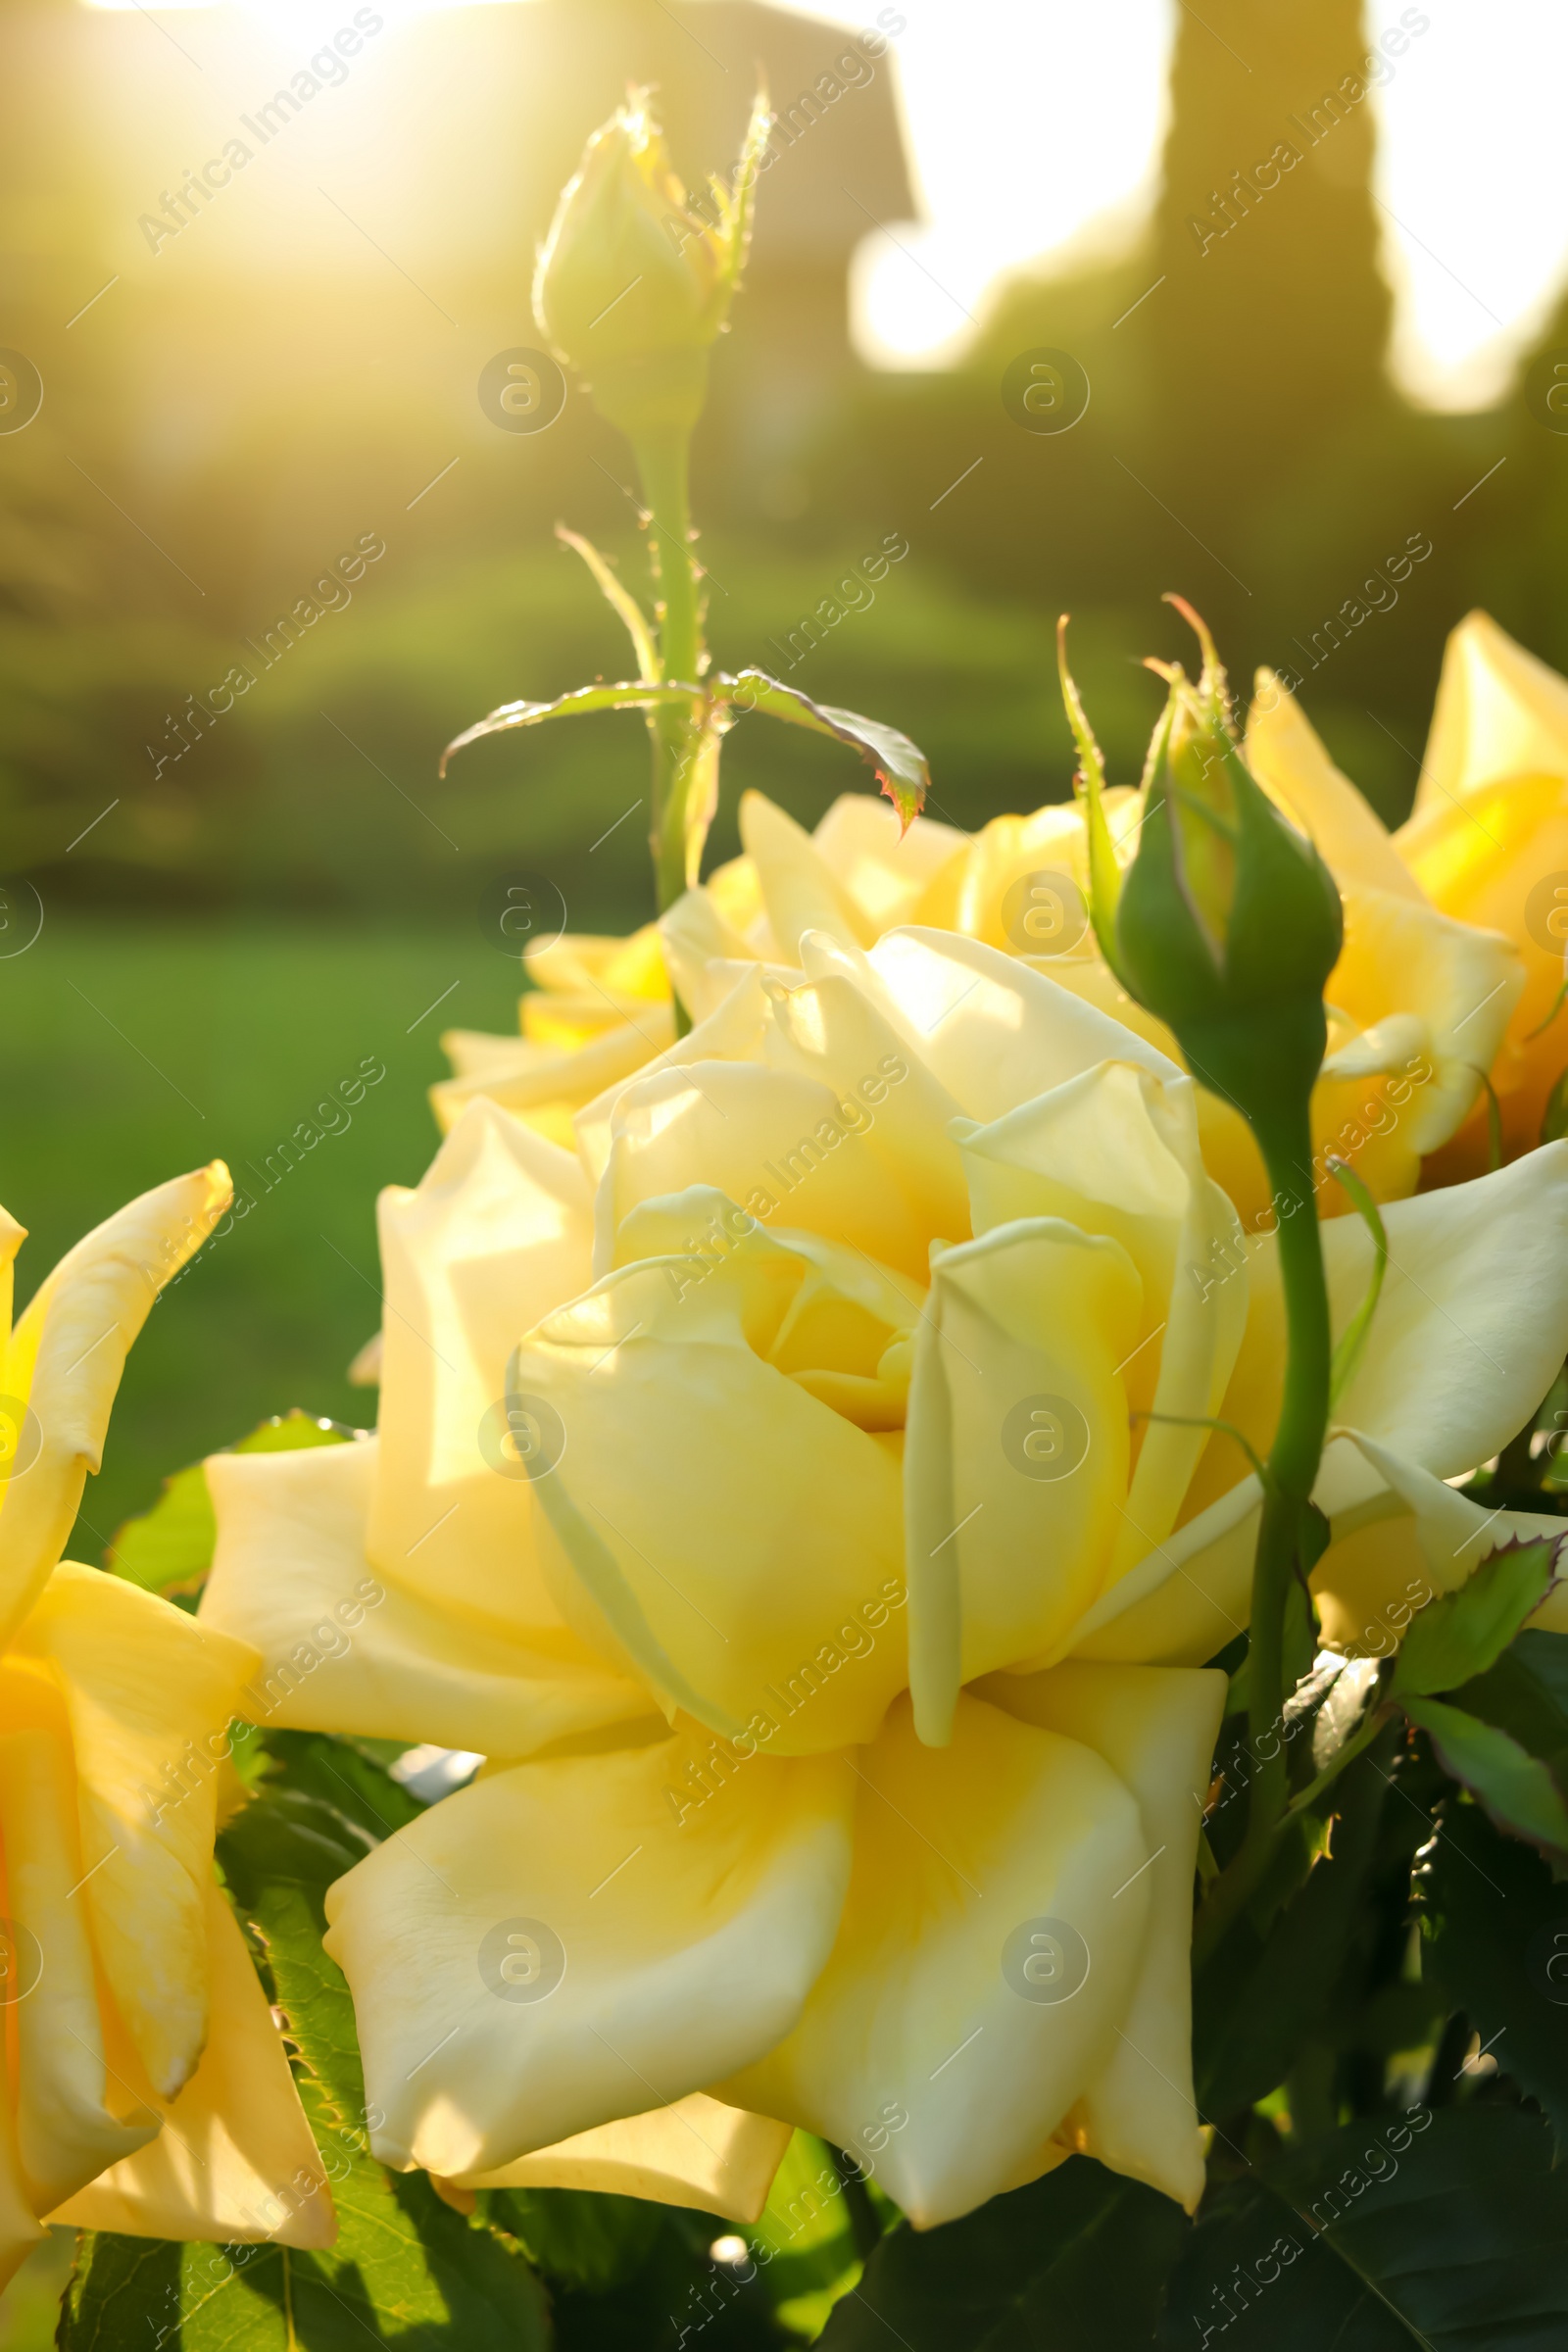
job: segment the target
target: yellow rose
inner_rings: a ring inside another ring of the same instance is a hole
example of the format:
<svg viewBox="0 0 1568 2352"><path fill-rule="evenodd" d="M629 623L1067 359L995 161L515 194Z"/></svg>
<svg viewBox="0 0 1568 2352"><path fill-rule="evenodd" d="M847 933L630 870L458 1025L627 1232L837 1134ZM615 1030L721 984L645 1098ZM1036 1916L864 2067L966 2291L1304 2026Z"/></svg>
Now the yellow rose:
<svg viewBox="0 0 1568 2352"><path fill-rule="evenodd" d="M994 820L971 839L925 818L902 838L894 810L866 795L842 796L811 836L760 794L747 793L739 810L745 853L627 943L565 939L527 959L539 991L522 999L525 1043L460 1034L447 1041L461 1075L431 1090L443 1128L483 1093L569 1148L572 1120L597 1094L668 1043L667 988L659 942L694 1017L713 1009L746 962L797 969L805 930L864 950L895 925L912 922L951 929L1026 959L1178 1060L1170 1031L1128 998L1102 959L1087 920L1088 846L1079 808L1070 804ZM1320 1213L1343 1214L1349 1200L1326 1169L1330 1152L1352 1164L1380 1200L1415 1191L1423 1158L1447 1141L1469 1113L1524 981L1517 955L1503 938L1436 910L1401 861L1372 809L1334 766L1304 717L1269 675L1261 672L1246 749L1258 780L1324 855L1344 897L1346 943L1329 982L1330 1051L1311 1102ZM1270 1217L1269 1189L1251 1133L1232 1105L1201 1090L1197 1107L1204 1161L1252 1232ZM1112 830L1130 855L1140 821L1141 796L1118 790L1106 796Z"/></svg>
<svg viewBox="0 0 1568 2352"><path fill-rule="evenodd" d="M126 1354L163 1284L193 1254L231 1197L226 1169L220 1162L145 1195L93 1232L59 1263L12 1329L11 1272L24 1230L0 1210L0 1835L4 1849L3 2003L12 2022L0 2060L0 2283L54 2222L149 2235L326 2245L336 2231L326 2183L274 2232L277 2188L320 2168L281 2044L231 1913L213 1877L216 1788L241 1688L258 1661L252 1648L125 1582L60 1557L101 1448Z"/></svg>
<svg viewBox="0 0 1568 2352"><path fill-rule="evenodd" d="M551 1141L573 1149L573 1114L611 1084L634 1072L674 1041L674 1025L666 971L658 927L651 924L626 939L572 934L527 950L525 961L534 986L519 1002L520 1037L508 1038L467 1031L450 1031L441 1040L457 1074L432 1089L432 1102L443 1132L450 1130L468 1102L480 1096L498 1102Z"/></svg>
<svg viewBox="0 0 1568 2352"><path fill-rule="evenodd" d="M1393 840L1404 864L1436 906L1455 917L1505 933L1521 956L1526 978L1492 1071L1508 1154L1532 1149L1539 1142L1546 1098L1568 1059L1568 1011L1551 1018L1568 965L1568 683L1513 641L1484 613L1476 611L1455 629L1448 640L1413 815ZM1488 1165L1488 1124L1483 1105L1443 1155L1439 1172L1446 1178Z"/></svg>
<svg viewBox="0 0 1568 2352"><path fill-rule="evenodd" d="M1194 1850L1224 1682L1201 1664L1245 1625L1259 1493L1232 1438L1180 1420L1221 1413L1266 1444L1284 1356L1273 1238L1248 1240L1200 1154L1197 1090L1167 1055L1025 961L952 931L899 927L866 949L821 930L790 935L793 980L735 958L727 994L688 1037L582 1110L572 1155L480 1098L466 1106L418 1190L382 1196L386 1372L380 1436L365 1446L212 1463L220 1539L202 1620L255 1643L278 1721L483 1751L481 1777L388 1841L331 1890L331 1947L352 1984L382 2160L458 2179L624 2187L752 2219L794 2124L857 2152L919 2228L950 2219L1081 2150L1194 2206L1204 2175L1191 2088L1189 1949ZM1568 1145L1477 1183L1389 1209L1390 1272L1317 1491L1335 1529L1316 1581L1349 1640L1396 1571L1459 1581L1448 1479L1494 1453L1535 1406L1568 1347ZM327 1678L289 1668L302 1632L355 1589L368 1566L387 1593ZM1363 1297L1369 1245L1358 1220L1325 1233L1338 1325Z"/></svg>

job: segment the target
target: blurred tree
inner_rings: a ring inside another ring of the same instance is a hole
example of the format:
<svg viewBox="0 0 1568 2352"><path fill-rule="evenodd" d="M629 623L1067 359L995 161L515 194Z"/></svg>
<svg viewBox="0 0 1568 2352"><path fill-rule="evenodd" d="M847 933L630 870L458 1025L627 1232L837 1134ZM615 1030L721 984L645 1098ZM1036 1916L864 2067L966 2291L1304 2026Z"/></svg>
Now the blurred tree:
<svg viewBox="0 0 1568 2352"><path fill-rule="evenodd" d="M1377 264L1378 227L1370 185L1375 134L1369 92L1388 65L1371 68L1360 0L1205 0L1202 14L1185 7L1179 15L1171 86L1171 117L1151 255L1151 277L1163 280L1137 317L1156 443L1163 441L1190 476L1214 485L1302 468L1368 409L1391 401L1383 369L1393 300Z"/></svg>

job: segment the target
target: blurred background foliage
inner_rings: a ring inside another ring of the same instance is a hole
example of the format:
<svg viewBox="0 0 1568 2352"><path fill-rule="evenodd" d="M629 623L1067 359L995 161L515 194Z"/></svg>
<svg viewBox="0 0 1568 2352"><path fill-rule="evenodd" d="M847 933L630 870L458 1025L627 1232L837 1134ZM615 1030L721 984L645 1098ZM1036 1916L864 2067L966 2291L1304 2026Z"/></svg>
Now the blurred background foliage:
<svg viewBox="0 0 1568 2352"><path fill-rule="evenodd" d="M22 1284L133 1190L214 1152L253 1169L366 1054L385 1061L387 1079L159 1307L136 1352L79 1549L89 1558L169 1469L290 1404L352 1416L342 1366L376 1323L373 1190L417 1179L435 1140L419 1088L439 1073L442 1025L511 1026L518 974L485 943L479 910L499 875L530 868L561 888L573 928L625 928L649 912L641 726L615 717L478 745L437 782L440 746L490 706L624 670L621 635L552 525L565 518L646 579L627 452L575 390L547 432L502 431L476 392L495 354L538 342L527 300L533 252L583 138L632 77L660 85L676 163L690 181L732 161L760 62L783 121L760 191L754 270L717 361L696 474L714 650L905 727L932 757L935 808L962 827L1067 793L1071 759L1049 660L1054 615L1072 611L1076 662L1116 772L1135 780L1157 693L1139 657L1187 651L1159 592L1180 587L1208 614L1236 676L1288 663L1335 755L1392 821L1409 807L1445 631L1477 602L1546 658L1568 667L1568 593L1559 564L1568 449L1515 392L1481 414L1418 414L1386 375L1391 297L1378 270L1372 105L1320 109L1366 53L1358 0L1210 0L1178 16L1161 193L1137 246L1103 265L1020 271L992 300L961 365L941 373L873 374L854 360L847 324L851 259L872 227L918 212L897 101L897 49L753 0L549 0L383 19L314 107L334 110L330 170L285 108L263 144L256 113L352 11L278 12L261 44L253 18L12 0L0 37L0 187L8 228L0 339L39 368L45 405L25 432L0 436L0 1196L32 1229ZM733 855L738 788L758 783L808 822L862 776L835 748L786 729L738 729L710 856ZM1001 397L1008 365L1041 346L1070 351L1093 390L1071 432L1022 431ZM889 533L910 552L793 668L789 635ZM1205 247L1191 227L1286 137L1300 163ZM337 560L369 539L385 548L289 648L267 636ZM184 173L239 136L252 158L211 201L171 208ZM1417 538L1432 551L1369 612L1362 584ZM238 662L256 681L227 710L212 692ZM1041 91L1041 140L1072 90Z"/></svg>

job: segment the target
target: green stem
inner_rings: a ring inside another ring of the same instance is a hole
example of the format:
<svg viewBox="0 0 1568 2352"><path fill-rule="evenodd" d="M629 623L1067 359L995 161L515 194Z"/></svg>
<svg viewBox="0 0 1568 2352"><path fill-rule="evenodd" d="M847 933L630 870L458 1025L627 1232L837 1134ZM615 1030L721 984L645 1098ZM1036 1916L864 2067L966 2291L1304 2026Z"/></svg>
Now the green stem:
<svg viewBox="0 0 1568 2352"><path fill-rule="evenodd" d="M1281 1411L1270 1455L1254 1575L1250 1618L1250 1730L1255 1741L1279 1724L1290 1681L1285 1650L1285 1619L1291 1586L1300 1569L1305 1507L1317 1473L1327 1422L1332 1357L1332 1341L1319 1228L1310 1179L1311 1140L1304 1102L1290 1135L1258 1136L1279 1208L1278 1255L1287 1321L1287 1364ZM1265 1834L1284 1808L1288 1770L1283 1750L1258 1773L1250 1809L1249 1836Z"/></svg>
<svg viewBox="0 0 1568 2352"><path fill-rule="evenodd" d="M1304 1574L1306 1510L1319 1463L1327 1424L1332 1356L1329 1309L1311 1171L1312 1149L1307 1104L1303 1102L1289 1117L1256 1131L1277 1206L1279 1263L1287 1325L1287 1364L1280 1416L1267 1467L1252 1587L1249 1659L1249 1731L1254 1765L1244 1843L1200 1915L1195 1930L1195 1959L1213 1950L1262 1878L1288 1800L1288 1762L1281 1731L1290 1676L1286 1648L1287 1610L1293 1583Z"/></svg>
<svg viewBox="0 0 1568 2352"><path fill-rule="evenodd" d="M698 681L703 654L701 608L697 568L690 549L689 436L680 434L638 443L635 453L646 505L650 513L662 594L660 643L662 674L666 681ZM667 909L687 889L685 806L700 730L700 715L673 707L651 713L650 728L653 744L653 803L651 835L659 910Z"/></svg>

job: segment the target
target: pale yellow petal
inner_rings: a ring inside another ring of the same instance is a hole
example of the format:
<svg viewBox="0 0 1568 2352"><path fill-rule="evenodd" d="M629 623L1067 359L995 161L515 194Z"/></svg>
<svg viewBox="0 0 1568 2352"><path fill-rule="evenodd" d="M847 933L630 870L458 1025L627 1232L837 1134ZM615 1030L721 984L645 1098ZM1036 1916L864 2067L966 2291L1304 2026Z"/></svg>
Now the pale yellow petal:
<svg viewBox="0 0 1568 2352"><path fill-rule="evenodd" d="M596 1268L603 1274L615 1262L615 1232L642 1201L683 1192L697 1181L710 1185L755 1218L799 1226L859 1250L924 1284L931 1242L954 1239L943 1213L968 1218L963 1197L925 1181L945 1151L955 1170L959 1162L923 1087L917 1108L931 1114L927 1146L906 1175L885 1143L887 1103L913 1081L914 1058L897 1050L862 1075L871 1092L851 1094L805 1073L739 1062L706 1061L640 1079L624 1092L612 1113L611 1154L597 1197Z"/></svg>
<svg viewBox="0 0 1568 2352"><path fill-rule="evenodd" d="M0 1489L0 1642L9 1638L56 1564L78 1511L86 1475L99 1467L109 1416L127 1353L161 1289L193 1256L232 1197L228 1171L220 1161L141 1196L79 1242L46 1278L9 1337L0 1394L26 1406L29 1425L18 1445L30 1458Z"/></svg>
<svg viewBox="0 0 1568 2352"><path fill-rule="evenodd" d="M858 791L838 796L814 828L811 838L816 851L877 935L912 918L923 896L968 850L967 836L928 815L905 829L892 803L882 796Z"/></svg>
<svg viewBox="0 0 1568 2352"><path fill-rule="evenodd" d="M146 2236L235 2243L272 2242L302 2248L322 2248L333 2243L337 2229L328 2182L295 2088L284 2048L226 1899L209 1877L202 1890L214 2030L201 2064L176 2099L159 2106L165 2120L158 2137L67 2201L48 2217L55 2224Z"/></svg>
<svg viewBox="0 0 1568 2352"><path fill-rule="evenodd" d="M1501 1044L1527 977L1519 953L1502 934L1454 920L1418 901L1370 889L1345 893L1345 947L1325 990L1331 1002L1362 1025L1359 1039L1340 1043L1328 1058L1313 1102L1314 1139L1354 1165L1380 1200L1403 1196L1419 1181L1421 1157L1445 1144L1468 1115ZM1361 1081L1383 1077L1393 1083L1359 1083L1332 1094L1327 1083L1341 1076Z"/></svg>
<svg viewBox="0 0 1568 2352"><path fill-rule="evenodd" d="M1568 1351L1568 1144L1553 1144L1483 1178L1394 1204L1384 1213L1391 1250L1387 1274L1364 1351L1336 1408L1339 1418L1444 1479L1470 1470L1498 1450L1536 1409ZM1343 1328L1363 1297L1373 1258L1370 1238L1358 1218L1325 1231L1325 1250L1336 1328Z"/></svg>
<svg viewBox="0 0 1568 2352"><path fill-rule="evenodd" d="M1554 879L1568 869L1568 778L1559 773L1509 775L1474 787L1461 802L1439 794L1400 831L1397 846L1432 900L1451 918L1507 934L1522 960L1527 977L1492 1072L1508 1154L1532 1149L1539 1139L1545 1100L1563 1064L1562 1020L1555 1016L1563 975L1563 906ZM1437 1180L1449 1182L1486 1168L1490 1158L1489 1121L1483 1105L1436 1164Z"/></svg>
<svg viewBox="0 0 1568 2352"><path fill-rule="evenodd" d="M668 996L658 926L649 922L630 935L565 933L527 942L522 955L526 970L537 991L545 997L590 996L602 988L614 997L660 1002Z"/></svg>
<svg viewBox="0 0 1568 2352"><path fill-rule="evenodd" d="M932 1236L956 1241L966 1236L968 1200L961 1159L949 1130L961 1105L917 1055L906 1053L898 1030L848 974L830 972L797 987L767 986L774 1017L763 1036L763 1053L772 1069L823 1082L834 1094L840 1123L853 1128L853 1164L864 1184L882 1197L902 1195Z"/></svg>
<svg viewBox="0 0 1568 2352"><path fill-rule="evenodd" d="M1402 1460L1443 1480L1470 1471L1498 1450L1534 1411L1568 1350L1568 1145L1552 1145L1477 1181L1391 1204L1383 1212L1391 1251L1383 1290L1359 1361L1336 1408L1345 1423ZM1232 1439L1215 1432L1189 1492L1186 1522L1098 1603L1073 1636L1074 1654L1138 1662L1202 1663L1247 1623L1258 1490ZM1285 1340L1275 1241L1267 1236L1249 1249L1249 1324L1221 1412L1261 1451L1270 1446L1278 1407ZM1374 1252L1360 1219L1346 1217L1322 1228L1334 1329L1343 1332L1365 1296ZM1340 1438L1326 1451L1314 1497L1336 1523L1385 1494L1385 1483L1362 1449Z"/></svg>
<svg viewBox="0 0 1568 2352"><path fill-rule="evenodd" d="M1010 1217L1055 1216L1123 1245L1138 1271L1143 1291L1141 1325L1125 1364L1136 1466L1109 1573L1114 1579L1170 1531L1207 1437L1195 1423L1216 1412L1236 1359L1248 1312L1245 1248L1235 1211L1202 1166L1196 1110L1198 1091L1190 1080L1159 1081L1129 1062L1101 1064L983 1128L961 1133L977 1233Z"/></svg>
<svg viewBox="0 0 1568 2352"><path fill-rule="evenodd" d="M4 2036L0 2034L0 2287L2 2291L46 2233L27 2201L17 2144L12 2099L11 2065Z"/></svg>
<svg viewBox="0 0 1568 2352"><path fill-rule="evenodd" d="M68 1561L57 1569L17 1638L13 1655L52 1669L63 1692L76 1767L81 1868L98 1960L155 2089L165 2098L176 2092L196 2066L208 2028L207 1936L202 1914L214 1838L218 1770L245 1682L257 1663L255 1650L121 1579Z"/></svg>
<svg viewBox="0 0 1568 2352"><path fill-rule="evenodd" d="M1192 2084L1191 1954L1194 1870L1213 1749L1225 1702L1226 1678L1214 1672L1072 1664L1033 1677L994 1676L983 1686L983 1695L1021 1719L1075 1740L1103 1757L1137 1799L1149 1860L1150 1905L1139 1978L1118 2031L1115 2049L1102 2072L1082 2093L1083 2149L1113 2170L1143 2180L1194 2211L1205 2185L1204 2153Z"/></svg>
<svg viewBox="0 0 1568 2352"><path fill-rule="evenodd" d="M716 1008L695 1024L690 1032L646 1066L646 1074L710 1059L761 1062L763 1033L769 1019L768 1002L763 992L761 966L747 967ZM579 1152L592 1180L597 1183L610 1159L613 1110L635 1073L611 1085L576 1114L574 1124Z"/></svg>
<svg viewBox="0 0 1568 2352"><path fill-rule="evenodd" d="M906 1673L902 1617L887 1615L904 1598L899 1463L889 1441L865 1433L766 1359L808 1274L808 1261L760 1233L743 1234L712 1265L686 1257L646 1260L608 1277L584 1298L540 1325L518 1348L514 1383L554 1416L563 1451L534 1487L588 1604L665 1701L725 1732L760 1719L773 1725L774 1752L808 1752L868 1738ZM883 1630L866 1632L868 1610Z"/></svg>
<svg viewBox="0 0 1568 2352"><path fill-rule="evenodd" d="M215 1456L206 1467L219 1526L214 1564L200 1606L201 1621L252 1643L262 1659L243 1695L242 1710L251 1721L457 1747L511 1758L654 1711L652 1693L611 1671L563 1626L519 1628L500 1606L487 1622L441 1606L439 1595L376 1574L366 1557L367 1521L380 1440L281 1453Z"/></svg>
<svg viewBox="0 0 1568 2352"><path fill-rule="evenodd" d="M472 2175L457 2185L470 2187L560 2187L635 2196L651 2202L692 2208L749 2225L759 2220L794 2131L792 2126L731 2107L698 2091L668 2106L604 2125L490 2173Z"/></svg>
<svg viewBox="0 0 1568 2352"><path fill-rule="evenodd" d="M369 2103L386 2116L372 2142L381 2160L461 2178L495 2169L637 2111L671 2105L761 2054L792 2027L834 1940L848 1876L853 1773L840 1757L779 1763L762 1752L734 1753L687 1726L654 1748L527 1764L482 1778L381 1845L328 1893L329 1942L354 1990Z"/></svg>
<svg viewBox="0 0 1568 2352"><path fill-rule="evenodd" d="M509 1040L507 1054L470 1055L466 1073L435 1083L429 1090L432 1107L443 1134L455 1129L466 1108L477 1100L492 1100L557 1147L571 1149L571 1120L577 1110L609 1085L636 1070L674 1041L674 1018L668 1005L651 1004L639 1008L634 1019L615 1021L583 1044L557 1045L523 1039Z"/></svg>
<svg viewBox="0 0 1568 2352"><path fill-rule="evenodd" d="M880 1002L914 1046L927 1067L968 1116L988 1121L1106 1059L1131 1061L1166 1081L1180 1075L1176 1063L1122 1023L1030 965L978 942L936 931L906 929L883 937L865 960Z"/></svg>
<svg viewBox="0 0 1568 2352"><path fill-rule="evenodd" d="M1477 609L1448 637L1416 802L1417 815L1447 795L1463 800L1491 781L1511 775L1543 774L1568 778L1568 682L1506 634L1489 615Z"/></svg>
<svg viewBox="0 0 1568 2352"><path fill-rule="evenodd" d="M696 887L685 892L659 919L671 974L682 1000L694 1019L702 1019L698 1004L704 999L707 968L713 963L748 965L754 960L747 939L724 918L710 887ZM778 960L770 944L768 956L756 960Z"/></svg>
<svg viewBox="0 0 1568 2352"><path fill-rule="evenodd" d="M921 1737L943 1740L960 1682L1046 1651L1064 1639L1101 1589L1115 1543L1128 1476L1129 1429L1121 1364L1138 1341L1141 1285L1125 1248L1058 1219L1037 1218L1004 1225L934 1259L930 1304L917 1330L906 1454L910 1679Z"/></svg>
<svg viewBox="0 0 1568 2352"><path fill-rule="evenodd" d="M809 929L863 946L870 946L880 927L862 910L828 859L803 829L776 805L755 790L742 794L738 813L742 841L755 867L777 949L787 960L798 961L800 937Z"/></svg>
<svg viewBox="0 0 1568 2352"><path fill-rule="evenodd" d="M1259 669L1256 679L1256 695L1249 715L1245 752L1251 773L1303 834L1313 841L1343 892L1352 884L1419 902L1423 894L1399 857L1383 822L1358 789L1336 767L1294 694L1286 691L1271 671Z"/></svg>
<svg viewBox="0 0 1568 2352"><path fill-rule="evenodd" d="M109 2092L76 1818L76 1793L68 1741L59 1732L41 1728L0 1734L0 1831L4 1838L6 1909L19 1974L6 1989L14 2008L18 2062L16 2131L25 2195L35 2214L45 2214L111 2165L142 2145L159 2129L156 2113L125 2121Z"/></svg>
<svg viewBox="0 0 1568 2352"><path fill-rule="evenodd" d="M1148 1857L1137 1801L1112 1769L1088 1747L962 1695L950 1747L929 1749L916 1739L906 1700L895 1707L876 1742L858 1761L855 1864L838 1940L794 2031L766 2057L714 2086L718 2095L794 2122L858 2154L918 2229L959 2217L1010 2182L1109 2060L1139 1974L1150 1895Z"/></svg>
<svg viewBox="0 0 1568 2352"><path fill-rule="evenodd" d="M514 1464L504 1450L506 1366L520 1333L590 1281L591 1215L587 1184L578 1161L482 1100L471 1104L416 1189L387 1188L379 1204L385 1298L378 1465L370 1508L368 1552L383 1575L487 1626L500 1619L518 1633L560 1627L536 1567L536 1510L526 1478L508 1475Z"/></svg>
<svg viewBox="0 0 1568 2352"><path fill-rule="evenodd" d="M1312 1578L1325 1643L1349 1655L1384 1656L1396 1651L1411 1614L1433 1597L1458 1589L1493 1548L1517 1541L1561 1539L1562 1519L1542 1513L1487 1510L1432 1473L1353 1429L1344 1434L1380 1480L1376 1491L1332 1521L1332 1540ZM1564 1615L1564 1603L1553 1594L1532 1622L1550 1631Z"/></svg>
<svg viewBox="0 0 1568 2352"><path fill-rule="evenodd" d="M1073 1658L1136 1664L1202 1665L1248 1629L1261 1493L1257 1478L1248 1474L1150 1552L1102 1595L1074 1628L1066 1645Z"/></svg>

